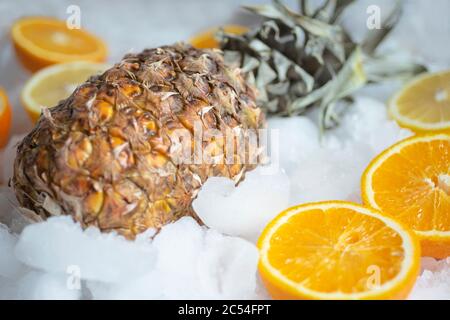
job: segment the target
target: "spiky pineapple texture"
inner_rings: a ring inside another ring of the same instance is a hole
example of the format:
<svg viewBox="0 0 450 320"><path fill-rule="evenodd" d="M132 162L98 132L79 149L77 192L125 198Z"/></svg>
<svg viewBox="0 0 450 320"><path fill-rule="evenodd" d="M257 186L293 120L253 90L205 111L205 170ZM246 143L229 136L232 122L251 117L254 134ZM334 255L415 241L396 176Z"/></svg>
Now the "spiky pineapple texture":
<svg viewBox="0 0 450 320"><path fill-rule="evenodd" d="M255 91L243 79L238 69L231 69L226 66L219 51L211 50L198 50L182 43L149 50L125 56L122 61L101 75L90 79L78 88L71 96L43 114L36 126L18 146L12 181L20 205L35 212L34 218L41 219L54 215L68 214L85 226L94 225L105 231L114 230L130 238L150 227L159 227L184 215L195 215L190 205L202 183L211 176L223 176L238 179L255 165L246 163L247 152L256 152L246 148L246 154L234 154L235 161L229 164L222 161L212 163L176 162L174 143L170 138L175 129L186 129L193 139L194 122L200 123L203 130L214 129L223 132L239 128L246 129L258 129L264 124L264 117L255 103ZM224 140L214 140L218 153L226 154Z"/></svg>
<svg viewBox="0 0 450 320"><path fill-rule="evenodd" d="M379 81L394 77L406 77L424 71L424 67L406 62L401 63L385 61L385 57L374 57L375 50L394 26L399 16L401 7L398 2L384 22L381 29L371 31L363 42L359 44L352 41L348 33L339 22L340 14L355 0L328 0L320 2L313 8L308 0L299 1L300 6L299 11L291 10L279 0L273 0L271 4L243 7L251 12L261 17L264 22L244 35L218 33L226 63L240 67L246 73L247 81L258 89L258 103L267 113L288 116L301 114L311 107L319 107L319 123L322 130L336 125L340 116L335 107L338 102L348 98L355 91L371 81Z"/></svg>

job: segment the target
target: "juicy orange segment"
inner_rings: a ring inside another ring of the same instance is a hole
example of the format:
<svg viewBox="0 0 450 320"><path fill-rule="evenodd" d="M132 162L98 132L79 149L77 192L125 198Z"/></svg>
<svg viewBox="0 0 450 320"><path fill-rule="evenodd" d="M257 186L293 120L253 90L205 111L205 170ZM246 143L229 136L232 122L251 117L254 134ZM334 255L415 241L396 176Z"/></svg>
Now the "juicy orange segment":
<svg viewBox="0 0 450 320"><path fill-rule="evenodd" d="M404 223L415 231L421 241L423 255L443 258L450 255L450 135L444 134L411 137L396 144L386 150L373 160L366 170L362 178L362 198L366 204L390 214Z"/></svg>
<svg viewBox="0 0 450 320"><path fill-rule="evenodd" d="M18 57L25 67L31 71L36 71L46 66L58 63L73 61L84 61L101 62L105 61L107 53L106 46L103 41L88 32L81 29L69 29L64 21L47 17L28 17L17 20L13 25L11 31L12 38Z"/></svg>
<svg viewBox="0 0 450 320"><path fill-rule="evenodd" d="M11 124L11 118L12 116L11 107L8 100L7 96L5 92L1 87L0 90L0 148L4 147L8 143L9 135Z"/></svg>
<svg viewBox="0 0 450 320"><path fill-rule="evenodd" d="M259 268L264 284L273 298L286 299L391 299L406 298L414 283L419 271L420 248L414 234L401 224L377 211L355 204L338 201L331 201L301 205L288 209L275 218L264 230L259 240L260 256Z"/></svg>
<svg viewBox="0 0 450 320"><path fill-rule="evenodd" d="M390 103L389 108L390 115L402 126L418 132L442 131L446 131L450 129L450 71L421 75L412 81L402 90L394 96Z"/></svg>
<svg viewBox="0 0 450 320"><path fill-rule="evenodd" d="M220 28L216 27L203 32L196 35L188 41L195 47L202 49L215 48L219 48L219 44L215 36L215 35ZM227 25L222 27L221 28L225 31L223 32L239 35L243 34L249 31L248 27L237 25Z"/></svg>
<svg viewBox="0 0 450 320"><path fill-rule="evenodd" d="M68 97L75 90L77 86L81 84L91 76L101 73L107 69L108 65L104 64L87 62L71 62L56 65L45 68L34 74L26 83L21 93L21 97L22 103L33 122L36 122L41 113L42 107L54 107L59 101Z"/></svg>

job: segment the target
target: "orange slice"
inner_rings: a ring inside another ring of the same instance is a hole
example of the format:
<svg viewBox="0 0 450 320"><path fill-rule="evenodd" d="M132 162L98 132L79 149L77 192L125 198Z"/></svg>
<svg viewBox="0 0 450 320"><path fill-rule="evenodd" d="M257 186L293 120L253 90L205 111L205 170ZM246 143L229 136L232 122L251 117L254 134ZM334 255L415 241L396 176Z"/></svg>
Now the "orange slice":
<svg viewBox="0 0 450 320"><path fill-rule="evenodd" d="M33 121L36 122L41 114L42 107L53 107L60 101L66 98L81 84L87 80L90 76L98 74L106 70L109 66L105 64L86 62L71 62L51 66L43 69L34 74L26 83L21 93L21 98L23 106Z"/></svg>
<svg viewBox="0 0 450 320"><path fill-rule="evenodd" d="M11 107L8 100L7 96L5 92L1 87L0 89L0 148L2 148L7 145L9 137L9 135L11 124L11 120L12 116Z"/></svg>
<svg viewBox="0 0 450 320"><path fill-rule="evenodd" d="M389 214L401 221L415 231L421 242L423 255L438 258L443 258L450 255L450 135L444 134L437 134L412 137L400 142L387 149L372 161L364 173L362 179L362 197L365 204Z"/></svg>
<svg viewBox="0 0 450 320"><path fill-rule="evenodd" d="M427 132L446 131L450 130L450 70L442 72L421 75L413 80L394 96L389 105L389 114L402 126L417 132Z"/></svg>
<svg viewBox="0 0 450 320"><path fill-rule="evenodd" d="M215 36L219 29L223 29L225 31L223 32L239 35L243 34L249 31L247 27L239 25L225 25L227 26L213 28L209 29L194 36L189 41L194 47L202 49L215 48L219 48L219 44Z"/></svg>
<svg viewBox="0 0 450 320"><path fill-rule="evenodd" d="M351 203L339 201L330 201L301 205L287 209L275 218L264 230L259 240L260 256L259 268L262 279L272 297L278 299L394 299L405 298L413 286L419 272L420 258L420 247L415 236L411 231L395 220L375 210Z"/></svg>
<svg viewBox="0 0 450 320"><path fill-rule="evenodd" d="M105 61L107 54L106 46L102 40L82 29L69 29L64 21L47 17L28 17L17 20L13 25L11 31L11 35L18 58L26 68L33 72L45 67L53 64L74 61L82 61L101 62Z"/></svg>

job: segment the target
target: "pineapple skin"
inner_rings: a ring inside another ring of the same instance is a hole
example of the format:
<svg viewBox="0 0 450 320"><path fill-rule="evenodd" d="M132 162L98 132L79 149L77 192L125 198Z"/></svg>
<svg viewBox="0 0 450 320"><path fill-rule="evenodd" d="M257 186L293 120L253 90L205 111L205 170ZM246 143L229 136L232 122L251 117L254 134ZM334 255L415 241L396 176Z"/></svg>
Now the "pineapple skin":
<svg viewBox="0 0 450 320"><path fill-rule="evenodd" d="M255 90L245 82L239 70L226 67L220 50L199 50L182 43L145 50L138 54L126 55L123 60L100 76L92 77L68 98L62 101L55 107L44 111L35 127L18 146L11 183L21 206L33 210L35 220L42 220L51 216L63 214L70 215L84 227L96 226L103 231L116 231L129 239L149 228L158 228L185 215L195 216L191 204L202 184L211 176L229 177L237 181L243 177L246 171L254 168L255 164L247 163L246 156L260 147L251 145L244 154L238 154L236 147L233 155L234 163L229 164L223 160L213 163L181 163L174 161L175 149L170 134L177 129L187 129L194 140L194 123L200 123L204 131L214 129L226 134L227 130L241 129L258 129L264 125L264 115L256 105ZM213 141L218 154L226 154L224 140Z"/></svg>

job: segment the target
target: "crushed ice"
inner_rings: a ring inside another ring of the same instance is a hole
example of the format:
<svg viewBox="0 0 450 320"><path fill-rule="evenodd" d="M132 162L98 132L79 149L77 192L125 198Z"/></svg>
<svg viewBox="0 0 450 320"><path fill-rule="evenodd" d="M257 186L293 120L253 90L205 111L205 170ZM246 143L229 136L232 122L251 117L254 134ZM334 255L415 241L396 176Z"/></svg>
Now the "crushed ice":
<svg viewBox="0 0 450 320"><path fill-rule="evenodd" d="M256 247L249 242L240 238L227 236L208 228L199 226L192 218L186 217L163 228L152 241L153 230L142 234L134 241L129 241L113 233L103 234L93 227L84 231L75 223L68 216L49 218L47 222L28 225L18 237L10 233L4 225L0 229L0 298L40 299L77 299L82 298L105 299L226 299L236 298L241 299L255 298L256 286L256 269L258 254Z"/></svg>

